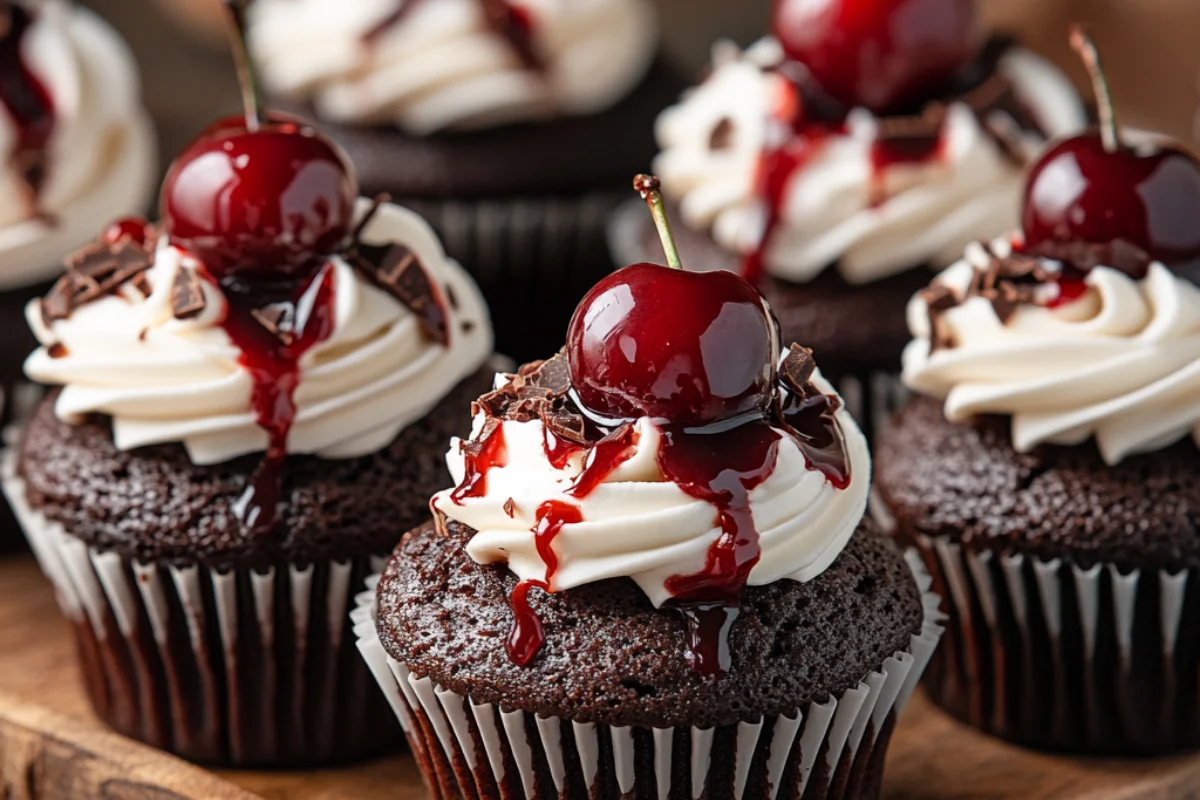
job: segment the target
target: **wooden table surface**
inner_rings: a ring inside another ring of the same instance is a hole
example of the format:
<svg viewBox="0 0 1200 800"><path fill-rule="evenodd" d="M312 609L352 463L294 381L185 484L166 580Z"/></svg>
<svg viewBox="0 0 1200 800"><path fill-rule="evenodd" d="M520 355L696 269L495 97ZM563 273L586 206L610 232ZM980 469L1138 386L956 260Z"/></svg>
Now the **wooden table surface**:
<svg viewBox="0 0 1200 800"><path fill-rule="evenodd" d="M28 555L0 559L0 796L8 800L84 800L95 796L112 800L161 800L190 798L296 800L422 800L427 796L412 760L402 754L353 768L308 772L208 772L107 731L90 710L78 674L70 628L58 615L51 588ZM919 696L898 727L889 753L884 795L887 799L1017 798L1021 800L1122 799L1200 797L1200 757L1134 761L1104 761L1041 755L1009 746L975 732L940 713Z"/></svg>

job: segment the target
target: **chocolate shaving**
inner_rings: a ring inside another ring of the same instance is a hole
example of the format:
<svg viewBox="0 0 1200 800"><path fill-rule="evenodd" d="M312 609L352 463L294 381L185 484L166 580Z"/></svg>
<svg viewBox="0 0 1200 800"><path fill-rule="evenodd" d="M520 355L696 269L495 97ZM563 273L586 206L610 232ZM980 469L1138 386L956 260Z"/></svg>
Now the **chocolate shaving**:
<svg viewBox="0 0 1200 800"><path fill-rule="evenodd" d="M461 440L460 445L460 451L468 458L479 458L484 450L488 441L501 426L501 421L494 418L488 418L485 423L479 435L468 440Z"/></svg>
<svg viewBox="0 0 1200 800"><path fill-rule="evenodd" d="M918 293L927 305L931 335L931 353L941 349L948 349L955 346L955 342L952 336L941 323L941 318L945 311L958 305L960 301L950 288L942 284L935 282Z"/></svg>
<svg viewBox="0 0 1200 800"><path fill-rule="evenodd" d="M347 255L348 262L374 284L390 294L416 315L427 337L443 345L449 345L448 319L441 296L415 252L403 244L371 245L358 241Z"/></svg>
<svg viewBox="0 0 1200 800"><path fill-rule="evenodd" d="M516 505L513 498L509 497L503 505L503 509L507 516L514 519Z"/></svg>
<svg viewBox="0 0 1200 800"><path fill-rule="evenodd" d="M147 235L147 244L140 245L127 238L112 244L100 241L89 244L66 258L66 272L54 285L40 303L43 322L48 326L58 320L67 319L75 309L115 292L126 283L137 281L134 285L145 293L149 285L142 274L153 266L153 250L155 239L151 230Z"/></svg>
<svg viewBox="0 0 1200 800"><path fill-rule="evenodd" d="M206 301L200 276L195 270L187 268L181 268L176 273L172 287L171 298L173 315L176 319L185 320L194 318L202 314L206 306Z"/></svg>
<svg viewBox="0 0 1200 800"><path fill-rule="evenodd" d="M811 350L793 343L780 369L779 379L788 390L795 394L806 395L815 390L811 379L816 367L815 359Z"/></svg>
<svg viewBox="0 0 1200 800"><path fill-rule="evenodd" d="M565 353L561 352L550 359L523 365L504 385L480 398L475 404L475 413L483 413L492 419L520 422L541 421L546 431L561 440L575 444L586 445L595 439L587 421L569 398L570 380L569 366Z"/></svg>
<svg viewBox="0 0 1200 800"><path fill-rule="evenodd" d="M295 340L296 336L294 315L295 305L287 303L273 303L251 310L252 317L285 346L290 346Z"/></svg>

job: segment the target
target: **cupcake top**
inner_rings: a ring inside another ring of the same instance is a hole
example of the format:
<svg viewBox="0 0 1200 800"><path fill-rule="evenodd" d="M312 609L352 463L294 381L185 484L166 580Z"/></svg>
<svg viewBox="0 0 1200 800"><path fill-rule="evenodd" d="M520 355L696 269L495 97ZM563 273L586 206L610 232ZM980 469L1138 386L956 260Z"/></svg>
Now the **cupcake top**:
<svg viewBox="0 0 1200 800"><path fill-rule="evenodd" d="M138 74L129 49L108 25L91 12L67 2L0 2L0 155L0 290L51 278L61 257L89 240L100 226L115 215L140 212L150 196L156 160L151 125L140 103Z"/></svg>
<svg viewBox="0 0 1200 800"><path fill-rule="evenodd" d="M311 100L322 119L363 124L387 122L418 137L444 130L478 129L557 116L594 114L615 104L645 76L657 50L657 23L652 5L646 0L368 0L348 4L335 0L259 0L253 10L253 42L269 87L278 94Z"/></svg>
<svg viewBox="0 0 1200 800"><path fill-rule="evenodd" d="M98 242L68 259L67 271L46 297L29 305L28 317L42 345L27 361L26 372L36 380L64 385L55 405L62 419L81 422L90 412L110 415L115 446L124 449L165 442L182 442L194 464L222 463L246 453L264 453L240 503L242 521L251 533L268 533L275 527L287 458L300 453L343 459L380 451L406 426L419 420L489 357L493 340L486 309L476 286L444 252L433 231L415 214L386 202L359 200L357 177L344 151L300 120L259 109L247 59L240 13L231 5L246 113L211 124L173 163L162 188L162 229L132 218L112 225Z"/></svg>
<svg viewBox="0 0 1200 800"><path fill-rule="evenodd" d="M491 329L483 299L462 268L446 256L430 227L412 212L395 205L359 200L355 212L355 238L346 248L324 254L323 264L312 279L246 295L241 286L221 285L200 260L159 228L147 226L143 233L119 231L68 258L67 272L46 298L29 304L27 319L43 345L26 360L26 373L36 381L64 386L55 405L60 418L73 421L93 412L112 416L114 441L121 450L168 442L182 442L194 464L212 464L268 449L270 437L261 406L263 360L278 357L294 361L293 415L286 438L286 451L346 459L382 449L406 426L422 418L460 380L478 368L491 353ZM288 353L259 353L251 343L261 337L269 350L277 341ZM244 311L259 330L241 331Z"/></svg>
<svg viewBox="0 0 1200 800"><path fill-rule="evenodd" d="M947 418L959 422L981 414L1011 415L1013 447L1023 452L1043 443L1074 445L1093 437L1110 466L1133 454L1158 450L1190 434L1200 441L1200 291L1194 283L1200 268L1200 162L1176 145L1150 136L1119 136L1093 47L1077 31L1074 41L1096 73L1103 120L1101 130L1064 141L1047 153L1031 172L1023 205L1023 231L1005 240L969 246L965 259L946 270L910 302L909 319L915 338L904 353L904 379L916 390L944 399Z"/></svg>
<svg viewBox="0 0 1200 800"><path fill-rule="evenodd" d="M832 387L820 375L809 351L796 345L781 351L777 323L762 297L745 281L728 272L696 273L642 263L619 271L597 285L575 312L564 353L498 378L496 391L478 400L471 439L452 443L447 462L458 486L434 497L434 510L475 530L466 550L479 563L504 562L522 580L512 600L518 623L508 644L513 660L524 664L537 652L542 636L525 598L531 588L558 591L619 577L631 577L655 606L671 605L687 612L696 632L693 662L703 672L718 672L726 658L721 638L743 588L787 579L805 582L821 574L835 560L863 518L870 479L870 460L864 437Z"/></svg>
<svg viewBox="0 0 1200 800"><path fill-rule="evenodd" d="M827 33L827 42L842 42L848 53L822 53L812 41L798 41L817 21L790 19L788 9L804 3L781 3L775 33L741 53L728 42L715 46L712 74L659 118L657 133L662 151L655 163L667 194L678 202L682 216L693 228L708 229L723 248L744 255L744 272L753 279L761 270L786 281L806 282L833 265L850 284L876 281L926 262L948 265L973 238L995 236L1013 227L1023 170L1049 139L1075 132L1086 123L1085 107L1065 76L1043 59L1003 39L976 45L972 8L960 25L925 26L906 39L914 52L889 51L901 47L877 32ZM939 42L922 42L935 35L956 37L954 55L930 67L919 48L938 52ZM910 77L908 87L886 82L897 74ZM808 4L837 8L845 3ZM949 0L942 5L970 5Z"/></svg>

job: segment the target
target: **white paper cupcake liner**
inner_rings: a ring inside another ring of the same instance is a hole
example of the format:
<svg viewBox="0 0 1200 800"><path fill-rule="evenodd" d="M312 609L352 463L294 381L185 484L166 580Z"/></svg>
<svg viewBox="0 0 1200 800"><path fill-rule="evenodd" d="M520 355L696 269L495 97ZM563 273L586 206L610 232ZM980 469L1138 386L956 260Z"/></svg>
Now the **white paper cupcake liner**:
<svg viewBox="0 0 1200 800"><path fill-rule="evenodd" d="M1139 570L1124 574L1113 564L1099 563L1084 567L1063 559L1044 560L1030 556L970 550L948 540L919 536L916 547L948 605L947 637L927 673L926 689L934 700L960 718L987 731L1032 747L1090 753L1159 754L1200 746L1200 587L1195 570L1175 572Z"/></svg>
<svg viewBox="0 0 1200 800"><path fill-rule="evenodd" d="M708 729L689 727L654 729L583 723L480 703L415 675L386 652L378 636L375 617L378 574L369 579L351 616L359 649L403 727L434 798L636 797L829 798L878 796L885 752L896 717L902 712L937 645L942 630L938 596L930 592L930 577L915 557L909 560L923 597L924 623L906 650L895 653L856 686L824 702L810 704L794 714Z"/></svg>
<svg viewBox="0 0 1200 800"><path fill-rule="evenodd" d="M10 449L0 465L0 484L41 566L54 585L61 610L74 627L85 682L97 714L119 732L198 762L238 766L312 765L345 761L386 751L398 744L398 732L346 630L349 605L366 576L382 568L382 557L313 565L280 564L261 572L250 570L213 571L205 567L145 564L89 547L27 504L24 483L14 472L15 453Z"/></svg>

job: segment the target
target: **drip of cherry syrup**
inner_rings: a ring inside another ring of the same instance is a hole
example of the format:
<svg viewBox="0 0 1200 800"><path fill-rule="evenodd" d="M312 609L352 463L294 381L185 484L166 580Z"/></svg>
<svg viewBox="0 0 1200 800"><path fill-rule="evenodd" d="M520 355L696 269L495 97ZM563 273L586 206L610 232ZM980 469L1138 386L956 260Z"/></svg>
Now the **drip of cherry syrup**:
<svg viewBox="0 0 1200 800"><path fill-rule="evenodd" d="M268 435L268 447L235 508L247 529L256 534L268 534L274 527L282 491L283 469L287 454L287 440L296 415L294 395L300 381L299 358L332 334L335 318L334 271L328 264L311 279L270 284L227 280L222 283L229 307L221 326L241 352L239 362L252 378L251 400L257 423ZM281 333L272 333L257 319L256 312L268 307L283 312Z"/></svg>
<svg viewBox="0 0 1200 800"><path fill-rule="evenodd" d="M525 580L518 583L511 594L510 601L514 614L513 622L506 644L510 659L519 666L525 666L530 663L545 641L544 627L540 619L530 606L528 599L529 592L535 587L547 592L553 591L554 579L560 562L553 548L553 543L565 525L583 522L582 510L578 506L557 500L543 502L536 514L536 524L533 530L536 549L546 568L546 581Z"/></svg>
<svg viewBox="0 0 1200 800"><path fill-rule="evenodd" d="M451 495L452 502L459 505L465 498L477 498L485 495L487 488L487 474L493 468L501 468L508 465L508 453L503 431L503 425L497 425L485 434L485 438L478 444L478 452L467 454L464 459L465 469L464 479Z"/></svg>
<svg viewBox="0 0 1200 800"><path fill-rule="evenodd" d="M335 273L329 257L350 243L357 181L345 152L296 119L265 114L260 105L246 43L244 8L233 0L226 0L231 37L243 90L244 115L219 121L205 131L173 162L162 188L162 219L171 243L203 264L206 277L220 287L227 302L221 326L240 352L239 362L252 379L251 403L258 425L266 432L269 446L234 507L248 533L264 536L274 529L282 496L288 437L296 417L295 392L300 381L300 358L331 335L335 320Z"/></svg>
<svg viewBox="0 0 1200 800"><path fill-rule="evenodd" d="M39 197L48 175L48 145L56 125L56 113L53 100L47 88L31 71L23 57L22 50L26 35L32 26L33 18L29 10L14 2L0 2L0 24L7 22L7 27L0 41L0 101L16 125L16 140L8 157L10 165L22 176L29 193L29 204L33 214L39 214Z"/></svg>
<svg viewBox="0 0 1200 800"><path fill-rule="evenodd" d="M531 13L525 8L505 0L478 0L489 27L506 39L525 67L529 69L540 70L546 67L538 52L535 40L535 26ZM395 8L364 35L363 39L369 45L374 43L406 18L423 0L397 0Z"/></svg>
<svg viewBox="0 0 1200 800"><path fill-rule="evenodd" d="M754 284L763 276L767 251L780 224L792 180L823 151L832 136L847 133L846 110L827 98L814 97L811 91L803 91L801 81L794 64L785 64L780 69L782 94L767 126L774 132L768 138L778 144L765 146L759 157L755 179L755 195L762 205L764 216L762 231L756 244L743 256L741 275ZM871 207L877 207L887 198L883 178L885 171L897 165L927 163L938 158L942 150L942 135L918 136L877 139L872 143L870 154L871 177L869 194Z"/></svg>

